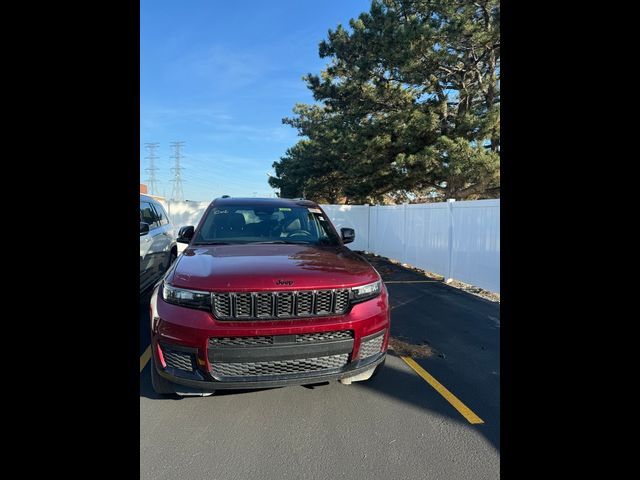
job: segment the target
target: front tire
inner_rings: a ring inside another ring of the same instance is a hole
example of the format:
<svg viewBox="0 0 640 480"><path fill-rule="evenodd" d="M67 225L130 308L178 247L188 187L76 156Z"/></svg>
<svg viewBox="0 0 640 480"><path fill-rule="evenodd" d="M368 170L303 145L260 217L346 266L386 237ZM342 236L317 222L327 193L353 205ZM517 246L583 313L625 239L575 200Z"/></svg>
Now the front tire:
<svg viewBox="0 0 640 480"><path fill-rule="evenodd" d="M156 364L155 357L152 353L151 358L151 378L152 386L157 395L167 395L174 394L175 390L172 388L172 384L167 380L158 374Z"/></svg>

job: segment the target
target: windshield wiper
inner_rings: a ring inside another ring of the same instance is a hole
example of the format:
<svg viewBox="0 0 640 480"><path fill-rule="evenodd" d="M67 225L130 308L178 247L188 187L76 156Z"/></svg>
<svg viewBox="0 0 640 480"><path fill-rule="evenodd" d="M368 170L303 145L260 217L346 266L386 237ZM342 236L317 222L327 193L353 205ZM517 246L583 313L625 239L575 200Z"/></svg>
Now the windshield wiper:
<svg viewBox="0 0 640 480"><path fill-rule="evenodd" d="M284 240L275 240L273 241L269 241L251 242L248 243L252 244L308 244L308 242L295 242Z"/></svg>
<svg viewBox="0 0 640 480"><path fill-rule="evenodd" d="M211 241L213 242L198 242L193 244L194 246L203 245L228 245L231 243L225 242Z"/></svg>

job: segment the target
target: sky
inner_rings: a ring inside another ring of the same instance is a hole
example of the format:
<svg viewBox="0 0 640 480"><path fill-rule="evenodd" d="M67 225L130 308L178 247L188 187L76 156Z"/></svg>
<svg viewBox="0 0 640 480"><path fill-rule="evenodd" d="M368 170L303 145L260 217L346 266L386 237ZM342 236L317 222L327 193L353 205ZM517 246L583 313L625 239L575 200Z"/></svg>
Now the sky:
<svg viewBox="0 0 640 480"><path fill-rule="evenodd" d="M318 57L318 44L340 23L347 28L349 19L369 10L370 0L274 0L270 1L176 0L141 0L140 45L140 177L143 184L149 178L146 143L158 143L156 164L157 194L170 198L172 193L171 170L173 166L171 142L184 140L182 181L185 200L208 201L224 194L235 196L274 196L275 192L268 184L268 173L273 174L272 164L299 140L296 129L282 124L282 118L291 116L295 103L314 103L313 97L301 77L308 73L318 74L330 60Z"/></svg>

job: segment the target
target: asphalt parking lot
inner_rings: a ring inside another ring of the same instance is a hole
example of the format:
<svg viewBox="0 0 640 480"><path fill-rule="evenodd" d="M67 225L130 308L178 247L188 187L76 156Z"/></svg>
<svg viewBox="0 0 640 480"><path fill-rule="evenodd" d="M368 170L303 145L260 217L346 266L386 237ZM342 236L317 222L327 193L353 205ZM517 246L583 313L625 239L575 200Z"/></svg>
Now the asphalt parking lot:
<svg viewBox="0 0 640 480"><path fill-rule="evenodd" d="M414 479L496 479L500 477L500 305L377 258L375 265L386 281L392 307L392 335L411 351L424 352L424 358L405 359L397 353L390 352L384 369L372 381L345 386L336 382L310 387L290 387L250 391L226 392L208 397L160 398L151 389L148 355L149 338L148 293L140 300L140 347L141 359L140 394L140 473L142 479L238 479L255 478L276 479L391 478Z"/></svg>

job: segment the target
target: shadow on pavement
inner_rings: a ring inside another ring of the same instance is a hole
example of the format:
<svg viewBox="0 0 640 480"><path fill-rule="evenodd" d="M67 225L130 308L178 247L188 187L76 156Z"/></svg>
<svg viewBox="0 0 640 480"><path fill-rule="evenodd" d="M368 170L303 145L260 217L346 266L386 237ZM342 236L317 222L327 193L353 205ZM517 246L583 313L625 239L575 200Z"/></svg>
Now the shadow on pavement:
<svg viewBox="0 0 640 480"><path fill-rule="evenodd" d="M394 401L398 401L419 408L443 418L447 418L467 428L471 428L485 437L497 451L500 451L499 432L498 426L490 417L482 416L486 424L474 425L467 422L462 415L430 386L419 377L403 363L400 368L391 364L388 357L386 364L377 376L368 381L362 382L355 382L349 386L339 386L345 389L353 388L366 390L372 395L381 395ZM148 364L141 376L140 391L140 396L165 402L178 401L190 402L194 397L180 397L176 395L166 396L159 396L152 389ZM261 392L273 389L222 390L209 397L208 401L215 402L218 397L234 396L259 396ZM286 389L309 388L316 390L318 397L318 402L325 403L327 399L323 390L331 388L329 381L324 383L304 386L277 387ZM388 356L396 358L398 362L403 362L393 352L389 352ZM389 402L390 408L388 415L393 416L393 402ZM294 423L303 419L291 419ZM338 404L334 408L341 408Z"/></svg>
<svg viewBox="0 0 640 480"><path fill-rule="evenodd" d="M499 425L490 417L486 415L479 415L486 423L477 425L470 424L451 404L404 363L402 363L402 369L392 366L388 358L385 366L378 376L367 382L359 382L352 384L359 388L366 389L372 393L382 395L425 410L440 416L447 418L479 432L499 451L500 450ZM401 361L393 352L389 352L388 356L397 358Z"/></svg>

